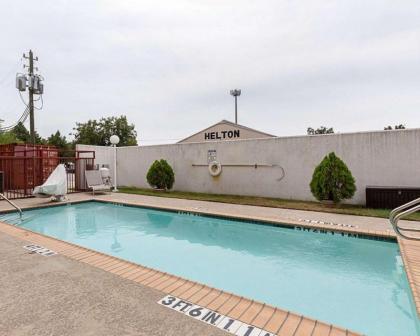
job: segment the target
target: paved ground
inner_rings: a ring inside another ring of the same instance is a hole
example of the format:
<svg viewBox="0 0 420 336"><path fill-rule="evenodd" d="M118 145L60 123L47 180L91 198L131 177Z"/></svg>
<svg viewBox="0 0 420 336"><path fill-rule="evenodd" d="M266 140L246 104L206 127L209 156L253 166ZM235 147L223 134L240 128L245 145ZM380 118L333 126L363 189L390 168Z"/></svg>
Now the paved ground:
<svg viewBox="0 0 420 336"><path fill-rule="evenodd" d="M215 328L158 305L156 302L163 297L162 293L121 278L112 274L60 255L48 257L30 253L22 248L24 241L0 233L0 336L27 335L108 335L209 335L222 336L228 334Z"/></svg>

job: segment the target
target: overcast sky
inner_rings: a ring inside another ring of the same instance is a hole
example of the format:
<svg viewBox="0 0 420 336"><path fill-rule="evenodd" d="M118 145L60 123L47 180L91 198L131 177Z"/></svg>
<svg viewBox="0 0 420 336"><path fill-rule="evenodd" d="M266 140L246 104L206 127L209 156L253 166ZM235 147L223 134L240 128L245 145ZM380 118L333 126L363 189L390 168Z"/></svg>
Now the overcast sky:
<svg viewBox="0 0 420 336"><path fill-rule="evenodd" d="M420 127L420 0L358 0L344 1L292 0L227 1L223 0L121 1L58 0L50 1L0 1L2 11L0 28L0 118L9 124L18 119L24 108L14 84L15 73L22 70L21 54L31 48L39 58L39 71L45 78L44 109L36 113L36 129L45 138L58 129L67 135L77 121L123 114L135 124L141 144L173 142L223 119L234 120L233 98L229 94L229 89L242 88L242 95L239 100L239 123L279 136L305 134L307 126L329 125L339 132L381 129L385 126L403 123L410 127Z"/></svg>

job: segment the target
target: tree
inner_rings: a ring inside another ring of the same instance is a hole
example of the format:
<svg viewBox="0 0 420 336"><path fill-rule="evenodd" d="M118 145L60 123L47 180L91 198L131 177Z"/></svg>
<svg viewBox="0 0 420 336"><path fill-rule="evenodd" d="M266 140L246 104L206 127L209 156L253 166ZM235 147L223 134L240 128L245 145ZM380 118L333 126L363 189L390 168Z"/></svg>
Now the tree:
<svg viewBox="0 0 420 336"><path fill-rule="evenodd" d="M22 122L19 122L11 131L15 136L19 143L20 142L27 143L31 143L31 138L30 133L27 129ZM36 131L35 133L35 143L38 144L45 144L46 142Z"/></svg>
<svg viewBox="0 0 420 336"><path fill-rule="evenodd" d="M332 152L327 155L315 169L310 184L311 192L318 201L327 200L337 203L344 199L349 199L353 197L356 190L355 180L347 166L340 158L336 156L334 152Z"/></svg>
<svg viewBox="0 0 420 336"><path fill-rule="evenodd" d="M70 152L68 151L71 149L71 145L67 140L65 136L62 136L59 130L57 130L55 134L51 134L49 138L47 140L47 144L49 145L56 146L60 151L60 153L59 153L61 157L68 157L72 156Z"/></svg>
<svg viewBox="0 0 420 336"><path fill-rule="evenodd" d="M334 129L332 128L328 128L324 126L321 126L317 129L316 130L310 127L307 128L307 135L311 135L326 134L332 134L334 133Z"/></svg>
<svg viewBox="0 0 420 336"><path fill-rule="evenodd" d="M76 127L73 128L74 132L75 142L77 144L83 144L105 146L110 145L109 138L114 134L119 136L120 140L119 146L130 146L137 145L137 134L134 124L128 124L126 116L122 116L118 117L101 118L100 120L89 120L85 123L76 123Z"/></svg>
<svg viewBox="0 0 420 336"><path fill-rule="evenodd" d="M18 141L15 136L11 131L6 131L8 132L0 132L0 144L6 144L17 143Z"/></svg>
<svg viewBox="0 0 420 336"><path fill-rule="evenodd" d="M26 128L22 122L19 122L12 130L13 133L17 139L24 143L29 143L31 142L31 138L30 133Z"/></svg>
<svg viewBox="0 0 420 336"><path fill-rule="evenodd" d="M162 159L161 160L157 160L153 162L153 163L149 169L146 177L149 184L154 188L167 190L171 189L173 185L175 180L174 173L172 167L168 164L166 160Z"/></svg>
<svg viewBox="0 0 420 336"><path fill-rule="evenodd" d="M403 124L398 124L400 125L395 125L394 128L396 130L406 129L405 125ZM384 130L393 130L392 126L386 126L388 127L384 127Z"/></svg>
<svg viewBox="0 0 420 336"><path fill-rule="evenodd" d="M57 130L55 134L51 134L50 136L47 140L47 144L55 146L61 149L66 149L68 145L68 143L65 136L61 136L61 134L59 130Z"/></svg>
<svg viewBox="0 0 420 336"><path fill-rule="evenodd" d="M5 144L16 143L17 141L17 140L13 133L9 131L1 131L2 124L3 120L1 118L0 120L0 144Z"/></svg>

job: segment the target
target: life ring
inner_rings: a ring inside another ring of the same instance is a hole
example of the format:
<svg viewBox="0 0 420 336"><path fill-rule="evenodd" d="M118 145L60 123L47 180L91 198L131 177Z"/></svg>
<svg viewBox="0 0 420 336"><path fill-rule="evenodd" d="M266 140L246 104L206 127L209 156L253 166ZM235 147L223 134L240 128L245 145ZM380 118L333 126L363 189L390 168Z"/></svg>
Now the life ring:
<svg viewBox="0 0 420 336"><path fill-rule="evenodd" d="M220 163L217 161L213 161L209 163L208 169L211 176L216 177L220 175L222 171L222 167Z"/></svg>

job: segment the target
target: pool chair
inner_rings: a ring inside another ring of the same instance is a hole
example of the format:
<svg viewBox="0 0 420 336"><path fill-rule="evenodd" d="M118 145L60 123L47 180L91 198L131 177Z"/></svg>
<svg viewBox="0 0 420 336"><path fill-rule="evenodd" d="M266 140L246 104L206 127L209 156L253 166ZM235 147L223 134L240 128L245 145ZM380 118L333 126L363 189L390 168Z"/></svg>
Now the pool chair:
<svg viewBox="0 0 420 336"><path fill-rule="evenodd" d="M63 164L59 164L43 184L35 187L33 191L33 195L37 197L50 197L54 201L63 201L67 192L67 176L65 167Z"/></svg>
<svg viewBox="0 0 420 336"><path fill-rule="evenodd" d="M103 179L102 178L102 174L100 170L86 170L85 173L86 181L88 188L93 190L92 191L93 195L95 195L95 192L100 192L111 191L111 184L107 183L104 183Z"/></svg>

